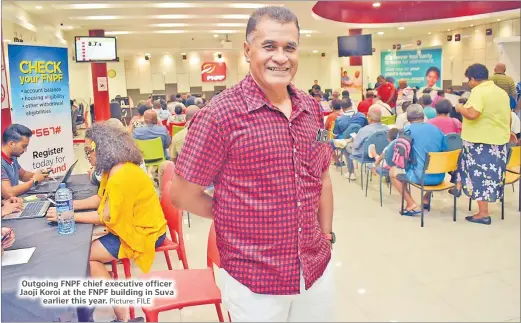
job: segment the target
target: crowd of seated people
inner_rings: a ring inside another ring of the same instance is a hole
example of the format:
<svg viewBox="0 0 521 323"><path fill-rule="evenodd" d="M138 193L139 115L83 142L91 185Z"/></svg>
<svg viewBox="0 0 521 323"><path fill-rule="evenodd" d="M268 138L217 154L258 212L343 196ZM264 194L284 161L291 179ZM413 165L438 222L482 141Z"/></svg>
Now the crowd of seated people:
<svg viewBox="0 0 521 323"><path fill-rule="evenodd" d="M456 106L445 95L456 93L450 88L445 91L439 89L434 86L422 88L418 97L417 90L408 86L405 80L398 80L398 90L394 89L393 81L382 76L378 77L376 88L378 95L374 95L374 89L367 89L363 101L347 110L351 113L341 113L341 101L332 100L333 113L329 114L325 123L334 149L342 149L349 173L344 175L354 181L354 169L356 165L352 157L359 159L372 158L377 166L382 164L382 169L390 171L392 184L401 192L404 179L419 184L423 170L427 153L447 151L446 135L453 134L459 135L463 141L461 156L464 158L501 165L503 170L508 150L507 143L511 146L520 144L521 123L520 118L521 103L512 104L512 82L500 73L489 79L488 71L484 65L476 64L469 67L466 73L472 93L460 97ZM458 187L449 193L459 196L462 190L471 198L478 199L479 213L465 219L471 222L490 224L487 202L497 200L502 192L494 186L493 194L476 195L492 188L486 187L479 190L472 190L472 186L481 187L480 183L468 184L478 180L476 169L469 170L461 166L457 173L451 175L452 180L458 182ZM406 169L400 169L384 158L389 149L393 149L396 138L404 134L412 138L412 147L411 159L415 162L408 165ZM430 194L425 194L420 204L414 200L406 188L404 195L406 205L403 215L414 215L419 213L422 208L430 207ZM379 131L388 131L389 145L381 152L377 152L374 146L370 145L368 151L364 151L364 143L370 136ZM445 178L446 174L425 174L424 185L439 185ZM358 122L361 127L353 136L343 133L350 125ZM397 115L395 123L386 125L380 123L383 116ZM478 144L484 146L495 144L485 156L477 156L483 149L476 148ZM359 114L367 114L368 123L360 122ZM499 149L500 157L488 155L495 149ZM338 154L334 163L342 165L344 161L338 159ZM464 178L454 179L459 173ZM494 87L494 81L500 84ZM373 171L380 169L374 166ZM471 186L465 188L465 183ZM510 97L510 111L508 102Z"/></svg>

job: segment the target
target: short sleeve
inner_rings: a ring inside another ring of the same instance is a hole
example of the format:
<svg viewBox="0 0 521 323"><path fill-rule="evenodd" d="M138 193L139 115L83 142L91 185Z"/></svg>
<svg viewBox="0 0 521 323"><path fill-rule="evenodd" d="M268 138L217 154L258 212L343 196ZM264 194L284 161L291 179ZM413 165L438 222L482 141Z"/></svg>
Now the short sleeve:
<svg viewBox="0 0 521 323"><path fill-rule="evenodd" d="M221 170L224 163L225 157L227 155L225 143L219 123L212 114L210 107L205 109L200 110L192 120L181 152L176 163L176 174L189 182L202 186L209 186L214 180Z"/></svg>
<svg viewBox="0 0 521 323"><path fill-rule="evenodd" d="M477 92L471 92L470 96L466 104L465 103L465 108L471 107L475 110L481 113L483 112L484 108L484 104L483 99L481 95L477 94Z"/></svg>

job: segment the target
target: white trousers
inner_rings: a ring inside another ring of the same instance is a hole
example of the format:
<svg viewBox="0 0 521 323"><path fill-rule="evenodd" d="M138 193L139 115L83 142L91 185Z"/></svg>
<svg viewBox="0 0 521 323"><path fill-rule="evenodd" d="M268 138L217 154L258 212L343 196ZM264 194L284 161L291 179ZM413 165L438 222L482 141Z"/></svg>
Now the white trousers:
<svg viewBox="0 0 521 323"><path fill-rule="evenodd" d="M333 278L333 269L330 261L323 274L313 285L309 290L305 290L305 286L304 279L301 272L300 281L300 294L294 295L270 295L253 293L250 289L239 282L227 273L224 269L220 269L218 282L221 292L223 302L230 314L232 322L323 322L330 322L335 321L335 294Z"/></svg>

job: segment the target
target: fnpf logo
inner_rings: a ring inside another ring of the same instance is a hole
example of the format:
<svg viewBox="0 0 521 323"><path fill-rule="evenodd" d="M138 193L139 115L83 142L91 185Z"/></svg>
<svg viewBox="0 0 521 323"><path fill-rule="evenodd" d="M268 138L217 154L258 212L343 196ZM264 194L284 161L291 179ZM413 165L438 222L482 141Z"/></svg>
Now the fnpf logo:
<svg viewBox="0 0 521 323"><path fill-rule="evenodd" d="M201 74L203 83L204 82L209 82L224 81L226 78L226 64L223 62L207 62L202 64L201 69Z"/></svg>

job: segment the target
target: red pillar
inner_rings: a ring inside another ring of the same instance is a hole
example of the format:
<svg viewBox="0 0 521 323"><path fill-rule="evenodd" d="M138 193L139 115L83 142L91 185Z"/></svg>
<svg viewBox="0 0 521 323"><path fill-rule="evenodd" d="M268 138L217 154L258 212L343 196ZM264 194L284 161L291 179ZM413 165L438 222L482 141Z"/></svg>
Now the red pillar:
<svg viewBox="0 0 521 323"><path fill-rule="evenodd" d="M110 107L108 87L108 80L107 83L107 87L106 91L98 91L98 77L102 77L107 78L107 70L106 63L91 63L92 83L93 88L94 104L95 120L98 121L108 120L111 117L110 112ZM89 30L89 36L95 36L104 37L104 30Z"/></svg>
<svg viewBox="0 0 521 323"><path fill-rule="evenodd" d="M350 66L362 66L362 57L360 56L352 56L354 57L350 57ZM352 36L357 35L361 35L362 33L362 29L350 29L349 31L349 35Z"/></svg>

